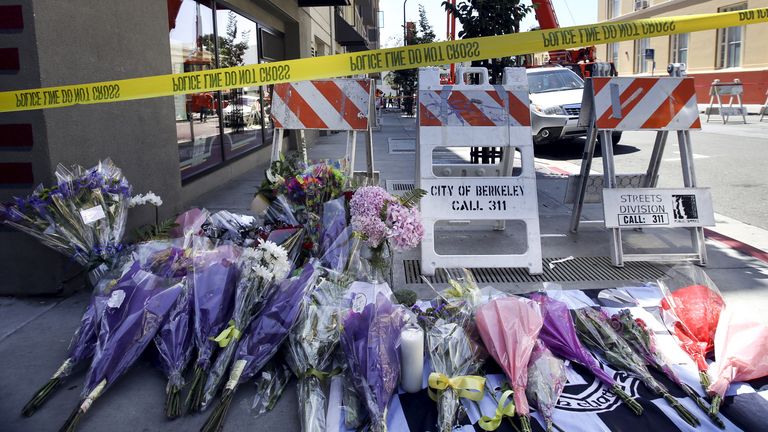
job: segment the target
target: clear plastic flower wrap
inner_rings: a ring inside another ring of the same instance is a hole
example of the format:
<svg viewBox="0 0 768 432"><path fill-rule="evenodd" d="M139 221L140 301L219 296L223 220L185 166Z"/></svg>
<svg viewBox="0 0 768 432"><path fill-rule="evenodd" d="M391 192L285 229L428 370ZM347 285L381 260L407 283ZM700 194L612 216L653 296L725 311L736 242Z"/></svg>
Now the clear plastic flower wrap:
<svg viewBox="0 0 768 432"><path fill-rule="evenodd" d="M237 264L240 248L235 246L223 245L209 250L201 249L196 249L193 256L193 269L192 276L194 287L194 297L193 301L194 309L194 337L197 354L193 378L185 404L190 411L199 411L202 404L205 379L210 368L214 353L218 346L213 340L227 326L233 310L237 282L239 274Z"/></svg>
<svg viewBox="0 0 768 432"><path fill-rule="evenodd" d="M282 357L279 358L276 356L262 369L255 379L256 393L251 407L251 411L254 416L258 417L272 410L282 395L287 385L293 376L292 372Z"/></svg>
<svg viewBox="0 0 768 432"><path fill-rule="evenodd" d="M221 350L209 372L205 385L202 403L202 409L206 408L214 398L220 387L235 354L237 346L237 342L246 328L265 301L270 298L276 290L279 283L286 277L291 266L288 260L287 251L279 245L269 241L261 241L256 248L243 248L237 262L239 277L236 289L234 310L231 318L226 328L213 339L218 345Z"/></svg>
<svg viewBox="0 0 768 432"><path fill-rule="evenodd" d="M705 403L697 392L685 383L681 379L671 366L670 360L659 351L655 333L640 319L635 319L629 309L624 309L611 317L611 322L616 330L645 361L669 378L675 384L704 411L719 428L724 429L725 425L717 415L710 412L710 406Z"/></svg>
<svg viewBox="0 0 768 432"><path fill-rule="evenodd" d="M528 366L528 383L526 390L527 399L540 411L545 420L545 425L548 432L552 431L553 425L553 413L558 400L564 389L567 379L564 362L553 355L551 351L539 340L535 344Z"/></svg>
<svg viewBox="0 0 768 432"><path fill-rule="evenodd" d="M331 370L335 351L338 346L341 329L342 299L345 290L332 281L320 278L315 288L307 299L299 321L289 335L286 347L287 354L286 359L294 373L298 378L298 399L302 430L306 432L321 432L326 430L326 413L327 397L321 384L338 371Z"/></svg>
<svg viewBox="0 0 768 432"><path fill-rule="evenodd" d="M45 245L73 259L82 265L97 268L100 264L109 262L122 247L121 242L124 233L131 187L120 170L108 158L89 170L77 165L70 167L59 165L54 173L58 183L48 189L40 185L27 198L15 198L13 202L0 204L0 221L33 236ZM95 284L97 276L90 281Z"/></svg>
<svg viewBox="0 0 768 432"><path fill-rule="evenodd" d="M700 425L700 420L689 411L669 393L667 389L652 376L644 361L612 327L607 316L601 312L590 307L583 307L572 311L577 331L580 339L594 350L612 366L621 370L628 371L638 375L647 388L656 394L664 398L675 410L680 417L689 424L695 427Z"/></svg>
<svg viewBox="0 0 768 432"><path fill-rule="evenodd" d="M209 417L201 429L201 432L210 432L219 431L223 426L234 394L241 383L250 380L272 358L288 335L298 319L304 303L302 299L314 285L317 274L316 262L309 262L303 267L297 276L283 281L275 293L268 301L248 327L238 345L237 352L221 397L213 408Z"/></svg>
<svg viewBox="0 0 768 432"><path fill-rule="evenodd" d="M457 311L453 317L436 321L426 332L426 341L433 371L429 377L430 394L438 404L438 430L442 432L452 431L460 404L459 397L471 399L476 401L482 399L484 392L485 377L475 376L484 361L486 353L482 346L473 339L472 334L474 330L470 311Z"/></svg>
<svg viewBox="0 0 768 432"><path fill-rule="evenodd" d="M123 277L104 295L110 295L105 303L93 360L89 369L83 388L81 401L61 429L61 431L71 432L75 430L80 419L90 408L94 401L100 397L121 375L131 367L151 341L161 326L183 289L183 284L175 280L160 277L139 269L139 263L133 263L138 270Z"/></svg>
<svg viewBox="0 0 768 432"><path fill-rule="evenodd" d="M398 350L400 331L407 322L410 312L402 306L394 305L386 295L378 293L373 301L359 309L353 302L353 308L344 319L341 340L341 344L347 361L349 374L359 395L364 402L370 418L372 432L386 432L386 408L392 395L397 387L400 371L399 351Z"/></svg>
<svg viewBox="0 0 768 432"><path fill-rule="evenodd" d="M674 267L662 278L657 281L663 295L661 303L661 313L663 321L677 340L680 346L695 362L698 368L701 385L706 392L710 384L707 373L708 365L705 356L714 349L715 332L718 326L720 314L725 306L723 297L715 284L702 269L691 265L683 265Z"/></svg>

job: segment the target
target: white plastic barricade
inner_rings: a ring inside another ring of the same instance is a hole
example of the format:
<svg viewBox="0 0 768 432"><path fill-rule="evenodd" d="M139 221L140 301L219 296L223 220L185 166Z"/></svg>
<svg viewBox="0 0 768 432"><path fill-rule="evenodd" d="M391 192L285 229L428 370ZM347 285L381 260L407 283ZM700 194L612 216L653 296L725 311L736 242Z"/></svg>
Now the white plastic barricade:
<svg viewBox="0 0 768 432"><path fill-rule="evenodd" d="M590 127L581 170L580 188L576 192L571 228L574 232L578 229L585 193L587 178L583 174L589 172L597 135L601 141L603 168L603 199L604 225L611 230L611 255L614 266L623 266L625 261L695 261L703 265L707 261L703 227L714 225L714 215L709 188L697 188L689 129L701 129L693 78L684 77L684 66L675 63L669 67L670 77L623 77L619 78L597 77L587 80L582 105L580 123ZM615 171L612 137L612 131L656 131L656 140L647 171L642 179L643 187L619 188ZM621 230L626 228L686 228L690 230L693 246L693 252L676 253L624 254ZM671 131L677 134L685 188L673 189L655 188L667 136Z"/></svg>
<svg viewBox="0 0 768 432"><path fill-rule="evenodd" d="M425 237L421 246L421 268L423 273L432 275L437 268L476 267L511 267L526 268L532 273L542 273L542 261L535 171L530 119L527 77L524 68L505 68L502 85L489 85L486 68L458 68L456 85L441 85L439 68L421 68L419 74L417 151L419 180L417 185L428 193L420 203L425 230ZM523 253L509 254L437 254L435 247L435 228L438 221L496 221L495 230L512 229L503 223L507 220L523 221L525 226L526 249ZM503 157L500 165L458 164L435 164L435 150L439 148L473 146L503 147ZM519 175L512 175L515 150L521 152ZM465 78L469 74L479 76L479 84L465 84Z"/></svg>
<svg viewBox="0 0 768 432"><path fill-rule="evenodd" d="M744 123L747 123L746 117L747 113L747 109L742 104L741 96L744 91L743 85L737 78L733 82L723 83L718 78L711 83L710 91L710 100L709 105L705 111L708 123L712 114L720 115L724 124L726 124L730 116L742 116ZM724 106L722 97L729 96L727 106ZM734 97L738 105L734 106Z"/></svg>
<svg viewBox="0 0 768 432"><path fill-rule="evenodd" d="M367 133L367 173L372 178L374 170L371 127L373 123L371 119L375 111L375 83L369 79L332 79L328 80L317 80L278 84L274 85L271 114L276 129L273 140L271 158L272 162L279 159L282 148L284 130L310 130L347 131L346 159L349 176L353 175L356 149L357 132ZM306 161L306 147L301 141L301 150Z"/></svg>
<svg viewBox="0 0 768 432"><path fill-rule="evenodd" d="M760 111L760 115L759 122L762 122L766 114L768 114L768 89L766 92L766 100L764 104L761 108Z"/></svg>

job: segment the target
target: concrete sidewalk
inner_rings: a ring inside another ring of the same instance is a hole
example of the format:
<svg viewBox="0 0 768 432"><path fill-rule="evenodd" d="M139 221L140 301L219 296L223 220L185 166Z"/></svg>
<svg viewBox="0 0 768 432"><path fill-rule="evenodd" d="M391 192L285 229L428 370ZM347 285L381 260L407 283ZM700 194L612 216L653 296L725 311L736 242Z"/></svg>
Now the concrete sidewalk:
<svg viewBox="0 0 768 432"><path fill-rule="evenodd" d="M57 431L79 399L84 372L74 375L43 409L30 419L22 418L19 413L26 400L59 366L88 297L88 293L79 293L66 299L54 298L22 299L0 298L0 356L3 366L0 370L0 431ZM538 195L545 274L533 277L518 269L478 269L476 273L481 286L488 285L518 293L536 290L545 282L555 282L566 288L601 288L654 280L668 269L668 265L648 263L629 263L622 270L610 266L608 232L597 223L582 227L577 235L569 233L570 206L563 204L567 179L546 160L537 160ZM170 423L163 416L165 379L146 356L99 400L81 423L81 431L197 431L209 414L188 416ZM707 242L709 261L706 270L724 294L729 305L768 323L768 266L765 252L733 239L739 231L739 221L719 219L727 229L710 230ZM413 185L416 168L414 148L416 136L415 119L388 112L382 118L381 130L374 133L375 167L381 174L381 185L394 189ZM299 431L295 387L291 385L273 411L257 420L249 412L255 389L250 384L240 387L224 430ZM505 231L492 231L482 224L450 228L439 236L447 251L458 246L466 253L486 253L490 249L524 249L511 222ZM190 203L211 210L225 209L245 213L267 167L267 160L245 175ZM663 251L679 250L691 244L687 231L662 235L655 229L641 232L626 232L626 248ZM419 250L395 255L395 288L411 288L424 297L432 297L431 290L419 277ZM345 148L345 133L323 136L309 151L311 158L341 158ZM436 157L452 163L469 158L466 151L444 151ZM600 205L587 205L583 219L595 221L603 218ZM357 168L365 166L364 143L361 137L358 143ZM439 285L445 276L439 275L431 279ZM569 257L575 258L558 263L552 262Z"/></svg>

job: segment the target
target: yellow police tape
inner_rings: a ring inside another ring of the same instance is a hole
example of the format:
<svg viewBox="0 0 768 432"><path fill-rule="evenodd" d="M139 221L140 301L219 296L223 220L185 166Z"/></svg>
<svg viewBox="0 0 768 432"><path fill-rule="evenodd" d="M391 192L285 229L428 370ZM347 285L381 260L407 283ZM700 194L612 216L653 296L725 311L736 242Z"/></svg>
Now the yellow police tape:
<svg viewBox="0 0 768 432"><path fill-rule="evenodd" d="M502 57L683 33L768 22L768 7L723 13L654 18L620 22L603 23L513 34L434 43L327 56L193 72L35 89L0 92L0 112L18 111L131 100L297 81L345 76Z"/></svg>

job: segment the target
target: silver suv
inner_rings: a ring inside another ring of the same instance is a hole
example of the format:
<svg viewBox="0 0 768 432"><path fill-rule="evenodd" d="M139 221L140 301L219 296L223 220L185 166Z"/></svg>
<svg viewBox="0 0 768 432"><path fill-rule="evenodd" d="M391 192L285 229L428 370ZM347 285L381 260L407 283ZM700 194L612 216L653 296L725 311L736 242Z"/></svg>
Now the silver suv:
<svg viewBox="0 0 768 432"><path fill-rule="evenodd" d="M559 67L531 68L526 70L528 77L531 107L531 124L534 144L547 144L566 138L582 137L586 135L586 128L578 126L584 85L582 78L568 68ZM615 132L612 136L614 144L618 143L621 136L621 132Z"/></svg>

